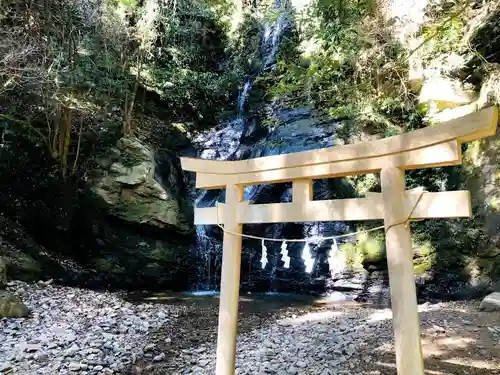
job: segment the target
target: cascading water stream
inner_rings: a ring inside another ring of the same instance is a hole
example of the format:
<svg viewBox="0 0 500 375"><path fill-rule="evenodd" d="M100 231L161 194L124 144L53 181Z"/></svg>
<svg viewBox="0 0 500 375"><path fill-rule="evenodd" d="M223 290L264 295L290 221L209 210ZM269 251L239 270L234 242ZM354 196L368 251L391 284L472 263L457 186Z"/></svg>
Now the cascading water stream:
<svg viewBox="0 0 500 375"><path fill-rule="evenodd" d="M321 120L314 120L316 126L304 126L304 122L310 122L312 116L311 107L302 107L291 109L284 109L277 105L272 104L262 110L264 114L280 119L280 127L264 127L255 122L255 118L247 115L245 111L253 85L257 76L248 76L240 91L236 105L237 114L234 118L222 123L214 130L201 135L196 141L201 159L234 160L266 156L332 146L334 142L335 125L329 121L323 126ZM302 237L308 239L308 244L293 244L285 245L277 243L248 244L250 251L243 255L242 264L248 263L247 285L254 285L250 279L255 278L262 281L263 274L267 282L267 291L279 291L282 284L281 278L284 272L290 275L305 271L311 280L317 276L318 270L317 254L320 247L324 250L324 244L319 244L317 238L322 235L328 235L345 232L345 227L340 228L339 223L314 224L302 224ZM198 269L199 282L197 288L205 291L217 289L222 259L222 247L218 227L199 225L197 229L197 239L196 250L201 262ZM291 23L283 8L276 20L263 25L260 46L262 63L259 75L271 71L275 68L280 43L286 31L290 29ZM245 186L244 199L264 203L261 198L272 196L283 201L292 201L291 188L278 193L273 191L272 185ZM213 191L202 191L196 199L197 208L215 206L215 200L223 201L223 192ZM274 238L283 236L285 225L269 225L263 235ZM298 261L303 264L298 270ZM329 260L335 260L335 256L331 256ZM335 253L332 247L331 254ZM262 287L257 288L262 291Z"/></svg>
<svg viewBox="0 0 500 375"><path fill-rule="evenodd" d="M239 96L237 110L238 108L238 117L243 116L246 102L253 84L253 82L251 78L247 78L247 79Z"/></svg>
<svg viewBox="0 0 500 375"><path fill-rule="evenodd" d="M277 55L279 48L280 42L284 32L289 22L287 21L286 14L282 13L277 19L272 26L268 25L265 26L265 29L263 41L263 48L270 51L264 51L265 56L263 65L262 70L265 71L269 69L274 69Z"/></svg>
<svg viewBox="0 0 500 375"><path fill-rule="evenodd" d="M254 81L256 77L249 76L245 81L238 97L237 108L237 116L233 119L225 122L214 131L199 136L196 142L203 145L200 157L206 159L226 160L232 158L240 145L240 140L246 126L245 109ZM216 288L217 282L215 264L221 257L222 247L216 244L210 233L211 227L199 224L196 229L196 250L202 262L198 270L199 282L197 287L204 290ZM274 65L279 47L279 43L286 28L286 17L284 13L273 23L265 25L261 41L261 48L263 59L262 71L266 71ZM212 196L208 200L206 191L199 194L195 203L197 207L204 207L213 206L217 196ZM245 187L245 198L250 200L257 195L261 187Z"/></svg>

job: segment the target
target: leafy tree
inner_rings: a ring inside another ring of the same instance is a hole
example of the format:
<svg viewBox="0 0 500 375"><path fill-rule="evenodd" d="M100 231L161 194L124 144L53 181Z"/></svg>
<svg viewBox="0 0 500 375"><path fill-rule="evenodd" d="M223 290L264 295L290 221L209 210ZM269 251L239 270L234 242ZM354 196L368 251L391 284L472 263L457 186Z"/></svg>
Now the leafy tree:
<svg viewBox="0 0 500 375"><path fill-rule="evenodd" d="M228 54L225 48L229 24L226 19L232 8L231 4L221 0L201 2L197 0L34 0L26 3L18 0L7 0L0 4L0 99L4 119L24 130L29 129L46 145L50 155L59 163L62 174L65 178L76 171L82 143L90 133L99 138L100 134L130 135L139 133L137 117L140 113L164 117L163 113L168 112L170 121L180 118L198 127L214 125L217 108L224 108L232 99L240 73L227 68Z"/></svg>

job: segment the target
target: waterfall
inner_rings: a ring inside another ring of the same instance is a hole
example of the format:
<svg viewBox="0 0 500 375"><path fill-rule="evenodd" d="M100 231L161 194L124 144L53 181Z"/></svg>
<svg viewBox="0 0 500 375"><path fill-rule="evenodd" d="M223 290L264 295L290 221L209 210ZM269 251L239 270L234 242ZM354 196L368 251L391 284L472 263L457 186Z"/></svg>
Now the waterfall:
<svg viewBox="0 0 500 375"><path fill-rule="evenodd" d="M290 29L291 22L285 10L281 9L275 21L263 23L260 44L261 68L258 74L246 76L241 86L235 107L237 114L232 118L222 122L214 129L198 136L194 142L201 158L216 160L239 160L334 146L337 126L335 122L317 115L311 105L289 108L282 106L279 101L263 104L257 113L248 114L246 110L254 84L259 74L265 74L275 69L281 41L286 31ZM243 241L242 268L241 280L249 289L263 291L298 290L301 278L307 286L321 281L321 277L335 273L346 265L341 259L342 255L334 245L330 250L331 241L321 241L319 237L345 233L349 228L345 223L304 223L300 233L289 231L295 224L281 224L267 225L261 235L272 238L278 238L298 236L307 240L305 245L290 243L289 244L267 241L260 243L254 240ZM195 250L198 255L198 288L206 291L216 289L219 281L222 261L222 242L218 227L200 225L197 229L197 242ZM245 186L243 199L260 203L289 202L293 199L290 186L266 185ZM214 207L216 201L224 201L224 192L217 190L199 192L196 201L196 207ZM315 181L315 199L332 199L330 186L324 181ZM297 274L305 272L297 266L301 261L305 265L306 279ZM263 120L268 118L279 120L271 125L264 125ZM247 227L244 232L256 230Z"/></svg>
<svg viewBox="0 0 500 375"><path fill-rule="evenodd" d="M282 13L275 22L271 25L266 24L263 40L262 46L261 47L265 56L263 65L262 70L264 71L275 68L276 58L277 52L278 54L279 47L284 31L289 24L288 20L285 13Z"/></svg>
<svg viewBox="0 0 500 375"><path fill-rule="evenodd" d="M245 109L254 81L257 77L248 76L245 80L239 94L236 106L237 114L234 118L224 122L213 131L200 135L193 141L201 146L200 157L204 159L221 160L234 159L240 146L240 139L249 125L245 116ZM199 225L196 230L196 251L201 261L198 271L199 282L197 287L206 290L216 288L218 275L222 257L222 247L219 241L211 236L209 226ZM289 22L284 10L278 3L276 8L280 9L281 14L275 22L264 24L260 45L263 62L261 72L271 69L275 66L276 58L280 42ZM196 207L206 207L213 206L216 200L221 200L222 194L207 194L207 190L199 193L196 202ZM245 188L245 200L249 200L258 195L263 186L250 186ZM267 249L264 244L262 248L263 252L261 261L263 268L267 263Z"/></svg>
<svg viewBox="0 0 500 375"><path fill-rule="evenodd" d="M244 112L244 108L253 84L253 82L251 78L247 78L244 85L238 98L238 104L237 108L238 110L238 114L241 116Z"/></svg>

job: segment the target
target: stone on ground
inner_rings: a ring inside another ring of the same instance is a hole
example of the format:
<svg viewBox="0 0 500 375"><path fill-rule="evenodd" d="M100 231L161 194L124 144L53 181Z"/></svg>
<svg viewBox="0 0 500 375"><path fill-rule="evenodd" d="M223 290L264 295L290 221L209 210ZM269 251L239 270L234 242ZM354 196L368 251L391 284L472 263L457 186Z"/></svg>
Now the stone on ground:
<svg viewBox="0 0 500 375"><path fill-rule="evenodd" d="M21 302L20 298L6 291L0 291L0 318L18 318L27 317L29 314L29 309Z"/></svg>
<svg viewBox="0 0 500 375"><path fill-rule="evenodd" d="M482 301L480 305L480 309L482 310L495 311L500 311L500 292L494 292L485 297Z"/></svg>

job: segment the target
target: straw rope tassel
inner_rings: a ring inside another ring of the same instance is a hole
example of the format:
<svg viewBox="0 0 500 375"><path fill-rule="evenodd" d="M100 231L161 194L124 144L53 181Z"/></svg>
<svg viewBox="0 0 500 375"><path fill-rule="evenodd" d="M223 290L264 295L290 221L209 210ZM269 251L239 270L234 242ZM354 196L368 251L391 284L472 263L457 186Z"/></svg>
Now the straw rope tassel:
<svg viewBox="0 0 500 375"><path fill-rule="evenodd" d="M268 262L267 257L267 248L265 245L265 241L263 238L261 242L262 250L261 261L260 259L262 269L264 269L266 266Z"/></svg>
<svg viewBox="0 0 500 375"><path fill-rule="evenodd" d="M286 241L284 241L281 246L281 251L282 257L281 259L284 263L284 268L289 268L290 266L290 258L288 255L287 245Z"/></svg>

